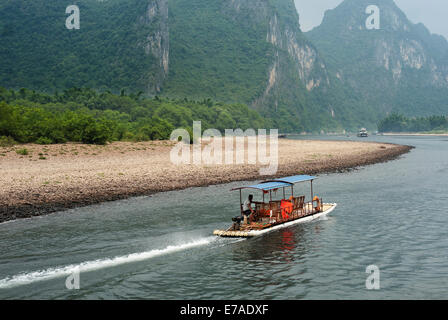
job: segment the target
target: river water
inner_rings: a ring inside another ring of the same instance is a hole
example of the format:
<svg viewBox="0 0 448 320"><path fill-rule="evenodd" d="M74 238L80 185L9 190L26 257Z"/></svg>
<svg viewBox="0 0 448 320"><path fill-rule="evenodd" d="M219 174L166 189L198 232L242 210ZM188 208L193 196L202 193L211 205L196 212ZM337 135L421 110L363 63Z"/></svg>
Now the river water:
<svg viewBox="0 0 448 320"><path fill-rule="evenodd" d="M80 208L39 217L0 224L0 299L448 299L448 214L447 210L448 152L448 137L392 137L374 136L367 140L413 145L417 148L395 161L364 167L347 173L320 175L313 185L315 193L323 196L326 202L337 202L338 206L328 217L277 231L249 240L215 238L210 234L214 229L228 226L230 218L238 212L239 193L228 191L243 182L169 192ZM379 290L366 289L366 267L374 264L379 270ZM76 285L79 278L79 290L67 290L66 283ZM308 195L308 185L304 184L302 193ZM359 139L342 137L324 139Z"/></svg>

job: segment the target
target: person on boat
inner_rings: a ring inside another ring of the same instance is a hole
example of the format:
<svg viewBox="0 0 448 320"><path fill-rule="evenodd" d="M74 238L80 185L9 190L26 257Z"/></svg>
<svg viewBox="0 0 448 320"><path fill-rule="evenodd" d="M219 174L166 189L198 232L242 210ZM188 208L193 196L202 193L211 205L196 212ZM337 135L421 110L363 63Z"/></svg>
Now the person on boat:
<svg viewBox="0 0 448 320"><path fill-rule="evenodd" d="M248 199L244 201L243 206L243 215L244 221L247 225L247 219L250 215L254 215L255 214L255 210L253 210L252 205L253 196L251 193L248 197Z"/></svg>
<svg viewBox="0 0 448 320"><path fill-rule="evenodd" d="M316 212L321 212L321 201L316 195L313 199L313 203L316 202L316 206L314 208Z"/></svg>

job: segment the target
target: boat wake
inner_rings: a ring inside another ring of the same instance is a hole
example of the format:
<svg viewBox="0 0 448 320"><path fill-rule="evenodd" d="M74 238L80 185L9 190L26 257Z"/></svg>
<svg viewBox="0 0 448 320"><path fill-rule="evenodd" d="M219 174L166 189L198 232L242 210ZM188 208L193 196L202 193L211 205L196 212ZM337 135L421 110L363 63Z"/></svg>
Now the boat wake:
<svg viewBox="0 0 448 320"><path fill-rule="evenodd" d="M43 270L19 274L9 277L0 280L0 289L10 288L33 283L39 281L43 281L71 275L76 272L79 273L93 271L116 266L124 264L137 262L147 260L152 258L177 252L209 244L216 240L216 237L208 237L178 245L171 245L161 249L155 249L148 251L110 258L94 260L66 266L51 268Z"/></svg>

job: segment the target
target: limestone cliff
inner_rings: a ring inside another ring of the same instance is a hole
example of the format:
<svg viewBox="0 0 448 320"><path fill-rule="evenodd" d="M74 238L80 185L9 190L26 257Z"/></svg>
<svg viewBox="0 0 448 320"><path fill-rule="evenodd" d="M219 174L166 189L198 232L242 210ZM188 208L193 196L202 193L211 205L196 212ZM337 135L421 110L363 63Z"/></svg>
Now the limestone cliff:
<svg viewBox="0 0 448 320"><path fill-rule="evenodd" d="M156 59L155 66L152 73L152 79L148 81L147 88L147 93L160 93L161 87L169 72L169 33L168 10L168 0L149 0L145 15L140 18L140 23L150 26L151 31L147 36L145 40L142 44L147 55L151 55Z"/></svg>

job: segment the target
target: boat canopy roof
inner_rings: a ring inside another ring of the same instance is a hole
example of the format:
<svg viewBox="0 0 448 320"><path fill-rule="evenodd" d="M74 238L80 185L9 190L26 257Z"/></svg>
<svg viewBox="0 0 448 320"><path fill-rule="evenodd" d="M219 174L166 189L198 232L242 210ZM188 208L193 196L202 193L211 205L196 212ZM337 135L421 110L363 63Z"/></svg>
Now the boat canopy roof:
<svg viewBox="0 0 448 320"><path fill-rule="evenodd" d="M256 189L266 191L272 190L280 188L287 187L291 186L291 184L283 182L277 182L274 181L270 182L265 182L255 185L240 187L238 187L231 190L234 191L232 190L250 189Z"/></svg>
<svg viewBox="0 0 448 320"><path fill-rule="evenodd" d="M316 179L316 177L307 175L295 175L297 176L292 176L266 181L264 182L272 182L270 181L277 182L282 182L286 183L293 184L301 182L310 181Z"/></svg>
<svg viewBox="0 0 448 320"><path fill-rule="evenodd" d="M297 176L291 176L267 181L254 185L234 188L230 191L236 190L247 189L256 189L266 191L272 190L280 188L289 187L296 183L314 180L317 177L305 175L295 175Z"/></svg>

